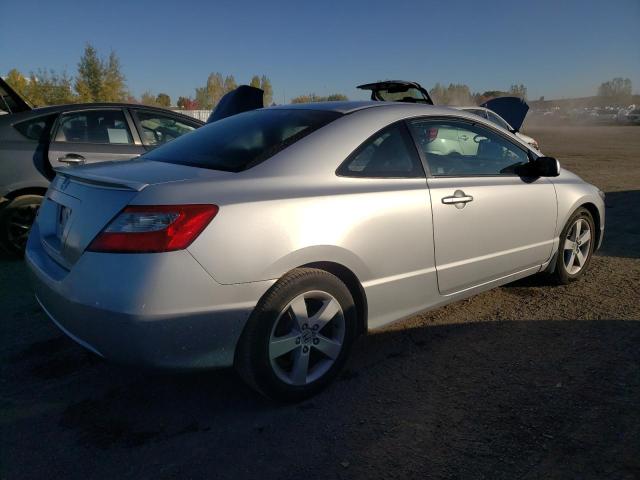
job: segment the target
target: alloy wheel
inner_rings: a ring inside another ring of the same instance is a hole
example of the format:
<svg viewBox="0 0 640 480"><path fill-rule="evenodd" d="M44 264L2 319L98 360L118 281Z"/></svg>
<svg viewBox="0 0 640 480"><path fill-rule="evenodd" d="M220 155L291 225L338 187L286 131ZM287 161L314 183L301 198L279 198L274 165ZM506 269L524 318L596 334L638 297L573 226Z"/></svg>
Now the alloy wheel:
<svg viewBox="0 0 640 480"><path fill-rule="evenodd" d="M345 317L340 303L329 293L317 290L303 293L297 296L282 310L273 326L269 341L268 353L272 369L280 380L290 385L304 386L317 380L327 373L342 351L345 338Z"/></svg>
<svg viewBox="0 0 640 480"><path fill-rule="evenodd" d="M35 220L39 208L39 204L29 204L15 208L7 219L6 232L6 236L8 244L11 248L18 252L24 251L32 225Z"/></svg>
<svg viewBox="0 0 640 480"><path fill-rule="evenodd" d="M590 254L590 249L592 238L591 228L589 222L583 218L578 218L570 228L564 241L563 254L564 265L567 271L571 275L575 275L580 272L586 263Z"/></svg>

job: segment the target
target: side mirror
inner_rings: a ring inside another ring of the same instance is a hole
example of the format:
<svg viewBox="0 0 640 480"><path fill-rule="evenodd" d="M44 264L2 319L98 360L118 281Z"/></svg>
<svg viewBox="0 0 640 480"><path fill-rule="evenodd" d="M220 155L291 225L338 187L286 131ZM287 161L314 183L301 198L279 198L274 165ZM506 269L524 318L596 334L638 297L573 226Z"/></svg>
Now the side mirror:
<svg viewBox="0 0 640 480"><path fill-rule="evenodd" d="M555 177L559 176L560 172L560 165L558 160L552 157L546 157L545 156L536 158L533 162L533 167L536 174L541 177Z"/></svg>

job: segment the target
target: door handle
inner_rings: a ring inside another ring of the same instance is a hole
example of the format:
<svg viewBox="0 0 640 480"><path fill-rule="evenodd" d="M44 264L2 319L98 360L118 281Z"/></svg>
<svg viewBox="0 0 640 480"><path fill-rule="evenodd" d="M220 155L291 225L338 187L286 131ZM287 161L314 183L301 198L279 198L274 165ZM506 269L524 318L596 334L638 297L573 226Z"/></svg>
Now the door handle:
<svg viewBox="0 0 640 480"><path fill-rule="evenodd" d="M464 207L466 203L473 201L473 196L467 195L461 190L456 190L452 196L442 197L442 204L452 204L456 206L456 208L460 209Z"/></svg>
<svg viewBox="0 0 640 480"><path fill-rule="evenodd" d="M459 138L464 141L468 140L469 137L468 136L463 134L464 135L460 135Z"/></svg>
<svg viewBox="0 0 640 480"><path fill-rule="evenodd" d="M71 164L76 165L83 164L85 163L85 159L86 158L81 155L72 153L70 153L62 157L59 157L58 160L59 162Z"/></svg>

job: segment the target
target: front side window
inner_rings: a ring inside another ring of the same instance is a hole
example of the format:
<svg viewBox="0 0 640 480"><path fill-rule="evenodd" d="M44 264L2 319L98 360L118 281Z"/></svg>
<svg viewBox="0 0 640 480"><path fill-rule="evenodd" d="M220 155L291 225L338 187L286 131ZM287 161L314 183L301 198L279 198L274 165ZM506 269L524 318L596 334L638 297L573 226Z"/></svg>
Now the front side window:
<svg viewBox="0 0 640 480"><path fill-rule="evenodd" d="M65 114L61 119L56 138L56 140L61 142L84 143L107 144L132 144L133 142L124 114L121 110L90 110Z"/></svg>
<svg viewBox="0 0 640 480"><path fill-rule="evenodd" d="M137 111L136 115L140 124L141 134L142 141L144 145L155 147L166 143L179 137L196 129L196 128L173 117L152 112L142 111Z"/></svg>
<svg viewBox="0 0 640 480"><path fill-rule="evenodd" d="M404 123L396 123L376 134L359 147L337 170L337 174L341 176L366 177L376 177L380 178L391 177L412 178L425 176L421 163Z"/></svg>
<svg viewBox="0 0 640 480"><path fill-rule="evenodd" d="M210 169L237 172L245 170L273 156L312 132L322 127L341 116L341 112L295 109L265 109L245 112L222 119L201 127L189 135L183 136L144 155L146 159Z"/></svg>
<svg viewBox="0 0 640 480"><path fill-rule="evenodd" d="M529 162L528 153L523 149L510 142L502 136L480 125L452 120L416 120L409 123L410 127L418 145L425 156L431 172L432 176L485 176L508 175L516 174L518 167Z"/></svg>

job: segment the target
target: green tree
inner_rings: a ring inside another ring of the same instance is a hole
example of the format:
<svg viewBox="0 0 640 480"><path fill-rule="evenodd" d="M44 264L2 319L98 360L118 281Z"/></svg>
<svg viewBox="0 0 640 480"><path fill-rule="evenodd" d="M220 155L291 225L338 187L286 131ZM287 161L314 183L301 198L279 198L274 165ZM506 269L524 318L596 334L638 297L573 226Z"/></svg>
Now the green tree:
<svg viewBox="0 0 640 480"><path fill-rule="evenodd" d="M156 106L158 105L157 101L157 97L149 91L145 91L141 96L140 99L140 103L146 105L152 106Z"/></svg>
<svg viewBox="0 0 640 480"><path fill-rule="evenodd" d="M4 80L18 93L24 97L27 97L28 81L26 77L20 72L16 68L10 70Z"/></svg>
<svg viewBox="0 0 640 480"><path fill-rule="evenodd" d="M165 93L159 93L156 98L156 104L159 106L167 108L171 106L171 99L169 95Z"/></svg>
<svg viewBox="0 0 640 480"><path fill-rule="evenodd" d="M105 102L120 102L125 100L128 95L124 76L121 71L120 62L116 54L112 50L106 63L102 62L102 84L99 96L99 100Z"/></svg>
<svg viewBox="0 0 640 480"><path fill-rule="evenodd" d="M204 109L211 109L212 107L210 103L208 95L206 86L202 87L195 88L195 101Z"/></svg>
<svg viewBox="0 0 640 480"><path fill-rule="evenodd" d="M511 85L509 93L514 96L520 97L524 100L528 99L527 98L527 89L525 85L521 84L513 84L515 85Z"/></svg>
<svg viewBox="0 0 640 480"><path fill-rule="evenodd" d="M198 103L194 100L189 97L186 97L182 96L178 98L177 105L180 109L187 110L195 110L199 108Z"/></svg>
<svg viewBox="0 0 640 480"><path fill-rule="evenodd" d="M233 75L229 75L225 77L223 84L223 90L225 94L237 88L237 84Z"/></svg>
<svg viewBox="0 0 640 480"><path fill-rule="evenodd" d="M103 80L104 72L103 63L98 56L97 52L91 44L87 43L82 56L78 65L78 71L75 82L75 87L78 97L81 102L94 102L100 100L103 89Z"/></svg>
<svg viewBox="0 0 640 480"><path fill-rule="evenodd" d="M607 98L610 101L621 103L625 103L629 101L632 94L632 81L628 78L617 77L609 81L602 83L598 89L598 96Z"/></svg>
<svg viewBox="0 0 640 480"><path fill-rule="evenodd" d="M444 86L437 82L434 86L429 92L429 93L435 104L444 104L444 105L448 104L447 97L447 90Z"/></svg>
<svg viewBox="0 0 640 480"><path fill-rule="evenodd" d="M256 88L260 88L261 86L260 78L258 75L254 75L251 80L250 82L250 86Z"/></svg>
<svg viewBox="0 0 640 480"><path fill-rule="evenodd" d="M263 100L264 105L267 106L271 105L273 101L273 90L271 82L266 75L262 75L260 82L260 88L264 91Z"/></svg>
<svg viewBox="0 0 640 480"><path fill-rule="evenodd" d="M347 101L348 99L345 95L336 93L328 96L319 96L314 93L308 93L310 94L301 95L293 98L291 101L292 104L307 103L319 102L332 101Z"/></svg>
<svg viewBox="0 0 640 480"><path fill-rule="evenodd" d="M26 97L30 99L33 104L39 106L73 103L76 99L72 91L72 80L65 72L58 74L53 70L39 70L37 74L32 72L30 75L26 91Z"/></svg>

